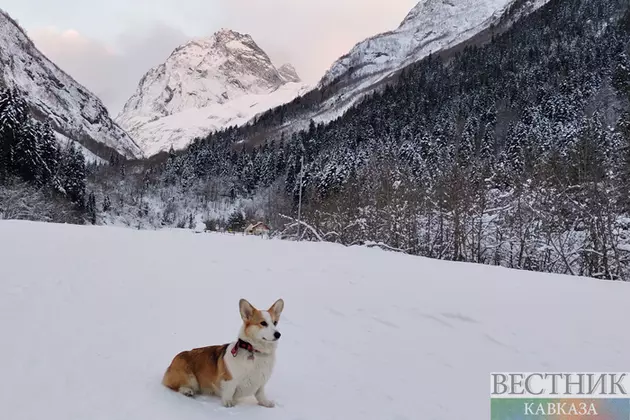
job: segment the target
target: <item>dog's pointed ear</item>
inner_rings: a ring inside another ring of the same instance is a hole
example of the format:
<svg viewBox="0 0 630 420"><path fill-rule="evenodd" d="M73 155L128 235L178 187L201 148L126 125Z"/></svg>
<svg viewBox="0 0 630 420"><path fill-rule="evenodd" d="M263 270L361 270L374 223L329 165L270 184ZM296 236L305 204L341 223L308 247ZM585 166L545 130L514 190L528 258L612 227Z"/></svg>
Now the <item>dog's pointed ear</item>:
<svg viewBox="0 0 630 420"><path fill-rule="evenodd" d="M268 311L271 315L274 320L278 320L284 308L284 303L283 299L278 299L269 309Z"/></svg>
<svg viewBox="0 0 630 420"><path fill-rule="evenodd" d="M255 310L255 308L245 299L240 299L239 304L239 308L241 316L244 321L251 319Z"/></svg>

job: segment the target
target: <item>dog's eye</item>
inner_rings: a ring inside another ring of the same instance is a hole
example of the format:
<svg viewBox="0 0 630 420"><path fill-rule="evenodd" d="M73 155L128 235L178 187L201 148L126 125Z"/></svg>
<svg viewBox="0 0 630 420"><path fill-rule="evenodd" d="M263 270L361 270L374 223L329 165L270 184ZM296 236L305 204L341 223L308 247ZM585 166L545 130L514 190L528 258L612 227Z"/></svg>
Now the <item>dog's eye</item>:
<svg viewBox="0 0 630 420"><path fill-rule="evenodd" d="M277 326L278 322L279 321L275 321L273 322L274 326Z"/></svg>
<svg viewBox="0 0 630 420"><path fill-rule="evenodd" d="M261 324L263 327L267 327L268 325L269 324L265 321L262 321Z"/></svg>

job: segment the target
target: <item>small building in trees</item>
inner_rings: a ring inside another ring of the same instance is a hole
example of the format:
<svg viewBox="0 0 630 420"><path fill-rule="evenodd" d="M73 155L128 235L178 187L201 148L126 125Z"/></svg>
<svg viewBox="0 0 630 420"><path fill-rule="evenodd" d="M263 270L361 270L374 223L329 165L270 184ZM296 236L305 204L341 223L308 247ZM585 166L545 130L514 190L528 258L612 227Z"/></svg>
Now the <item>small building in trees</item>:
<svg viewBox="0 0 630 420"><path fill-rule="evenodd" d="M251 224L245 229L244 233L247 235L265 235L269 234L270 230L269 226L262 222L257 222L259 223Z"/></svg>

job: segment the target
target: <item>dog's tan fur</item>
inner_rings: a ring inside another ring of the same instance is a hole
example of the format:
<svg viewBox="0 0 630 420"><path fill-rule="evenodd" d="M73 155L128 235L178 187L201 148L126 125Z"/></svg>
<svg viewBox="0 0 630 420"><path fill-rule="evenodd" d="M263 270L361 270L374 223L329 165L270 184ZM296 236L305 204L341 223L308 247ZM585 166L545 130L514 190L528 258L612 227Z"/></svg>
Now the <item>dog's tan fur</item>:
<svg viewBox="0 0 630 420"><path fill-rule="evenodd" d="M254 309L250 317L244 320L244 328L246 335L250 336L253 332L252 329L256 328L260 328L260 324L264 321L264 318L261 311L257 309ZM273 320L273 314L272 317Z"/></svg>
<svg viewBox="0 0 630 420"><path fill-rule="evenodd" d="M228 344L224 344L193 349L188 351L184 351L176 355L164 375L162 383L167 387L177 392L182 388L188 388L194 393L217 394L220 386L221 381L231 380L232 378L225 364L224 357L227 350Z"/></svg>

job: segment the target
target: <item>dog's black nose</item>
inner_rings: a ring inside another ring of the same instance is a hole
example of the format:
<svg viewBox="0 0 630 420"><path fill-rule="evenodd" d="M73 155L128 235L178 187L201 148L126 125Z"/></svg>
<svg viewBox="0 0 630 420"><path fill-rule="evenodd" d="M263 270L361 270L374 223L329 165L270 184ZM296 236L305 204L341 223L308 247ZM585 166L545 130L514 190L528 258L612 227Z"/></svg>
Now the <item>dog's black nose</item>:
<svg viewBox="0 0 630 420"><path fill-rule="evenodd" d="M277 339L279 339L281 337L281 333L277 331L274 333L274 337Z"/></svg>

